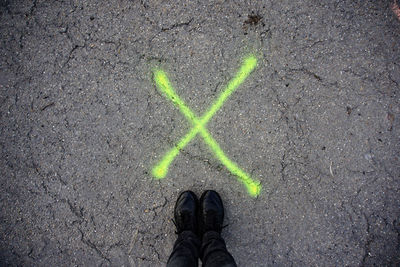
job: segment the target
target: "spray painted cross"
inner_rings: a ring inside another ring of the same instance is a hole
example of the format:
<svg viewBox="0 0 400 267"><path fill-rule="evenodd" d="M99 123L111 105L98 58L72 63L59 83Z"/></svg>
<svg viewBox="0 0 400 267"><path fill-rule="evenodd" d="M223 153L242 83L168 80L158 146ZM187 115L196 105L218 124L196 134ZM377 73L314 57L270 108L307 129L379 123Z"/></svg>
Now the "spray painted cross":
<svg viewBox="0 0 400 267"><path fill-rule="evenodd" d="M166 74L163 70L159 69L154 70L154 79L158 89L179 108L179 109L192 125L192 129L172 148L167 152L157 165L153 168L152 173L156 179L161 179L165 177L168 171L168 167L183 148L199 133L214 154L229 171L237 177L238 181L244 184L248 192L252 196L258 196L261 190L261 186L259 182L254 180L234 162L227 157L216 141L205 127L208 122L222 106L226 100L248 76L256 66L258 60L253 56L246 57L235 77L231 79L226 87L215 102L211 106L207 112L199 119L176 93L174 89L171 85Z"/></svg>

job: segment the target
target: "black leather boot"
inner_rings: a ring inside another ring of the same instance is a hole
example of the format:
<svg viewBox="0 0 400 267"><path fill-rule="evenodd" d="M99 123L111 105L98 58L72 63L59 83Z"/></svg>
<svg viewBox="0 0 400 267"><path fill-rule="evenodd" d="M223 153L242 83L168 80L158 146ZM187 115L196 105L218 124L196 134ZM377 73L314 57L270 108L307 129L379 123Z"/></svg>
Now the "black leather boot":
<svg viewBox="0 0 400 267"><path fill-rule="evenodd" d="M174 222L177 229L176 233L179 234L183 231L191 231L198 235L197 212L198 214L198 199L196 195L191 191L183 191L179 196L176 202L174 210Z"/></svg>
<svg viewBox="0 0 400 267"><path fill-rule="evenodd" d="M207 232L210 231L221 233L223 225L224 213L224 207L221 198L217 192L212 190L206 190L202 195L200 199L200 213L199 217L201 237Z"/></svg>

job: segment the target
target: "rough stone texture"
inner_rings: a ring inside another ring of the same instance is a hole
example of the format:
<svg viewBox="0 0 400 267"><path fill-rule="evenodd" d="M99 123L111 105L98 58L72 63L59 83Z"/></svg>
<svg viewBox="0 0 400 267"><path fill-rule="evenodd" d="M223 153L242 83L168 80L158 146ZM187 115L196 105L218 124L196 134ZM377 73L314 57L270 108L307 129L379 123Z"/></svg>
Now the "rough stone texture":
<svg viewBox="0 0 400 267"><path fill-rule="evenodd" d="M400 116L399 95L400 73L400 24L391 10L391 0L331 1L269 0L263 1L68 1L15 1L1 0L0 94L1 144L0 193L0 259L1 265L48 266L165 266L175 238L174 227L171 221L175 199L181 190L190 189L199 194L205 189L216 189L225 200L228 227L222 233L239 266L366 266L377 265L394 266L400 264L400 157ZM230 157L262 183L263 191L257 199L250 198L243 187L212 155L199 136L173 162L166 180L155 181L149 171L165 151L190 129L190 125L175 107L156 90L151 73L152 66L163 66L178 92L199 116L205 111L237 69L243 54L254 52L260 60L257 69L208 124L208 129Z"/></svg>

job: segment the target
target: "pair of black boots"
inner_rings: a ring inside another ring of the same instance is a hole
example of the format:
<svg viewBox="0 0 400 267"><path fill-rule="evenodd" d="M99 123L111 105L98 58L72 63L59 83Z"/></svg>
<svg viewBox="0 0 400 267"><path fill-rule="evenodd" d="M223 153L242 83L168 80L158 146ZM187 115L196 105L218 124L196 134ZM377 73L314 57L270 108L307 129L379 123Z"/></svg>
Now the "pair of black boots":
<svg viewBox="0 0 400 267"><path fill-rule="evenodd" d="M175 204L174 215L175 223L177 230L177 234L179 234L183 231L192 231L200 237L202 237L205 232L210 231L220 232L221 234L224 216L224 209L222 200L218 193L212 190L207 190L202 195L199 201L196 195L191 191L185 191L180 194Z"/></svg>
<svg viewBox="0 0 400 267"><path fill-rule="evenodd" d="M225 242L221 236L221 232L223 227L224 211L222 200L218 193L212 190L207 190L202 195L199 201L196 195L191 191L185 191L180 194L176 202L174 212L174 220L177 230L178 237L176 241L172 252L168 260L167 267L197 267L200 258L204 267L237 267L232 255L227 250Z"/></svg>

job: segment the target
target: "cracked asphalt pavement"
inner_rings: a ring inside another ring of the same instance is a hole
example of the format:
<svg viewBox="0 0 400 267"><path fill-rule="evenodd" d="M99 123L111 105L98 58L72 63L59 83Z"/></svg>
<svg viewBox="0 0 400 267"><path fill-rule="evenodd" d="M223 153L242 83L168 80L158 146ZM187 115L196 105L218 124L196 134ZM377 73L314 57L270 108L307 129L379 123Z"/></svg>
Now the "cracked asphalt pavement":
<svg viewBox="0 0 400 267"><path fill-rule="evenodd" d="M176 237L171 220L175 201L180 191L190 189L199 194L206 189L214 189L220 192L226 207L226 227L223 232L228 248L240 266L398 266L400 262L400 113L399 96L400 74L400 24L389 0L351 0L179 1L80 1L76 0L44 1L0 0L0 118L1 122L0 189L0 266L165 266ZM243 56L253 52L259 59L257 68L208 123L207 128L229 157L263 184L259 198L250 198L246 191L212 154L198 135L174 161L165 180L153 180L150 168L192 127L179 111L156 89L151 72L153 66L161 66L168 74L178 93L198 115L203 114L236 71Z"/></svg>

